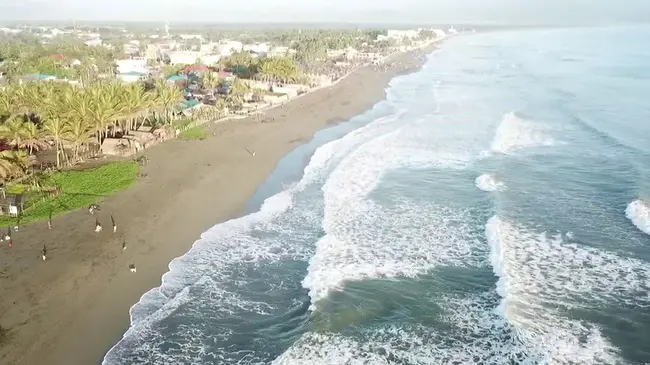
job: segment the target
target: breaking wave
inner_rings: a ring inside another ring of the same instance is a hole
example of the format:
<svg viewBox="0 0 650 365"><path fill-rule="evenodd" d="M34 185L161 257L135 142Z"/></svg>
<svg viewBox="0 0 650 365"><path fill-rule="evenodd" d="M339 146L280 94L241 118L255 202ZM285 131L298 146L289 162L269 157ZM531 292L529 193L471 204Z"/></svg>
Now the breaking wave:
<svg viewBox="0 0 650 365"><path fill-rule="evenodd" d="M481 190L487 192L502 191L506 189L505 184L497 179L493 175L487 174L483 174L476 178L475 185Z"/></svg>
<svg viewBox="0 0 650 365"><path fill-rule="evenodd" d="M519 116L514 112L509 112L503 116L503 118L496 131L496 133L491 145L491 151L495 153L510 154L526 148L545 146L553 146L557 142L547 134L546 128L542 125L533 121L524 119Z"/></svg>
<svg viewBox="0 0 650 365"><path fill-rule="evenodd" d="M650 207L647 203L642 200L635 200L628 205L625 212L628 219L640 230L650 235Z"/></svg>

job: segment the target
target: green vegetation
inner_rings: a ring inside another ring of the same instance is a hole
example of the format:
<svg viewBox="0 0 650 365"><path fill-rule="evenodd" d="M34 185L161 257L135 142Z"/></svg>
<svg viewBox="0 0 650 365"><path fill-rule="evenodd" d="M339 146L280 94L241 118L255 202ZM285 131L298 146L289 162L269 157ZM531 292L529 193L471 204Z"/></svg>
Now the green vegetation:
<svg viewBox="0 0 650 365"><path fill-rule="evenodd" d="M186 126L193 122L191 119L187 119L185 118L183 119L179 119L172 122L172 126L175 128L177 128L181 129Z"/></svg>
<svg viewBox="0 0 650 365"><path fill-rule="evenodd" d="M39 151L53 149L56 156L56 168L73 164L83 161L84 156L96 151L104 138L113 135L118 131L124 134L137 128L147 122L151 124L157 123L170 124L173 120L174 109L182 98L182 94L179 89L160 82L148 88L142 84L123 84L117 81L105 81L94 83L84 88L80 88L67 83L37 82L10 85L0 92L0 141L11 149L0 152L0 183L20 178L28 174L36 160L34 154Z"/></svg>
<svg viewBox="0 0 650 365"><path fill-rule="evenodd" d="M137 163L132 161L110 163L97 168L79 171L65 171L46 176L39 182L40 188L31 190L30 198L21 217L21 223L25 223L47 219L50 215L55 216L80 208L84 208L91 204L99 201L105 197L123 190L132 185L137 180L138 167ZM0 219L0 226L6 226L16 223L16 219L3 215ZM8 190L14 189L10 183Z"/></svg>
<svg viewBox="0 0 650 365"><path fill-rule="evenodd" d="M202 140L207 138L207 133L205 129L202 125L200 125L188 129L180 133L180 138L187 140L195 140L197 139Z"/></svg>
<svg viewBox="0 0 650 365"><path fill-rule="evenodd" d="M137 165L130 162L106 165L95 170L60 172L64 168L77 165L92 156L96 156L103 146L117 154L134 151L142 134L132 131L147 132L156 143L181 130L180 138L188 140L208 138L204 126L189 127L197 120L215 120L247 108L249 103L259 101L279 84L290 83L317 85L322 74L334 79L351 70L337 64L338 59L354 64L354 51L365 53L359 59L375 58L377 53L389 53L398 43L410 45L411 40L377 40L384 31L363 29L246 29L174 29L181 33L201 34L207 39L236 39L250 45L263 42L271 46L268 51L252 52L243 47L226 57L221 57L218 65L195 67L195 71L187 71L185 65L165 65L172 51L186 49L199 50L203 44L197 40L185 40L179 35L172 35L174 46L166 39L153 40L150 35L166 36L159 30L133 29L89 26L85 27L62 27L68 31L49 35L47 28L30 27L16 34L3 34L0 44L0 131L0 186L8 193L29 195L22 220L29 221L41 219L81 207L132 184L137 175ZM126 84L116 76L116 61L128 56L146 58L152 72L149 79ZM91 47L85 44L81 29L99 34L104 46ZM57 76L59 80L47 82L32 74ZM168 83L167 77L179 74L186 75ZM196 96L185 103L184 96L188 92ZM6 217L0 217L0 225L13 220ZM420 35L425 38L435 35L430 31Z"/></svg>

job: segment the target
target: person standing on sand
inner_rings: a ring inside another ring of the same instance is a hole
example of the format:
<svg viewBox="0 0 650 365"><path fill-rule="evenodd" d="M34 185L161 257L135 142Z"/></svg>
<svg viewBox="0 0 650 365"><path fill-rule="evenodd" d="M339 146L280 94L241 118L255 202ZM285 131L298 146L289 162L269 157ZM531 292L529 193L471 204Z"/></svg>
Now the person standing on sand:
<svg viewBox="0 0 650 365"><path fill-rule="evenodd" d="M95 232L98 233L102 231L102 227L99 221L98 220L97 218L96 221Z"/></svg>
<svg viewBox="0 0 650 365"><path fill-rule="evenodd" d="M113 230L113 233L116 233L117 229L117 226L114 219L113 215L111 213L111 218Z"/></svg>
<svg viewBox="0 0 650 365"><path fill-rule="evenodd" d="M42 260L45 261L47 257L47 248L45 244L43 245L42 254Z"/></svg>

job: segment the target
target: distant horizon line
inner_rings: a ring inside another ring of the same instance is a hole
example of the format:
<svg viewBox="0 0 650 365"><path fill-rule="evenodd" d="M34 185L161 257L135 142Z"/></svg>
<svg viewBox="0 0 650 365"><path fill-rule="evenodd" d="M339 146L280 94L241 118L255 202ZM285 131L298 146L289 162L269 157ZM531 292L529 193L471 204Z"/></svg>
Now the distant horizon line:
<svg viewBox="0 0 650 365"><path fill-rule="evenodd" d="M605 23L581 23L577 22L557 23L508 23L487 21L483 22L400 22L381 22L353 21L337 22L323 21L301 22L271 21L258 22L244 21L181 21L153 20L88 20L70 19L68 20L0 20L0 25L19 25L28 26L51 25L74 25L82 27L86 25L100 26L131 25L159 25L164 26L167 22L170 26L183 27L212 27L216 28L223 27L227 28L246 27L261 28L265 27L282 28L295 28L299 27L314 28L349 28L353 27L360 28L381 28L436 27L448 28L452 26L456 28L522 28L588 26L632 24L645 24L649 22L643 21L609 22Z"/></svg>

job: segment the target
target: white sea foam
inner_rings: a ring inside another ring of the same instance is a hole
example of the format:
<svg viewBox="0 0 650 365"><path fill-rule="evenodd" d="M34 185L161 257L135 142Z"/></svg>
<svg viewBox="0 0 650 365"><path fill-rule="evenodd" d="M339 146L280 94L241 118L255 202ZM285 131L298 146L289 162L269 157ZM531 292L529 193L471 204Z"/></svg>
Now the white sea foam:
<svg viewBox="0 0 650 365"><path fill-rule="evenodd" d="M491 144L491 151L497 153L510 154L522 149L541 146L551 146L556 144L555 140L546 133L546 128L542 125L533 121L524 119L519 116L514 112L506 113L497 129L493 140Z"/></svg>
<svg viewBox="0 0 650 365"><path fill-rule="evenodd" d="M387 171L403 167L464 168L470 161L465 153L437 145L438 150L432 146L437 142L416 136L417 124L409 124L392 132L369 140L347 155L331 173L323 187L325 206L323 225L326 235L317 243L315 255L311 258L307 275L303 282L304 286L309 289L313 304L327 296L329 291L340 288L345 282L367 278L418 275L441 263L463 265L461 258L468 256L468 247L465 240L468 227L463 225L464 213L433 204L422 206L404 205L388 210L369 199L370 194Z"/></svg>
<svg viewBox="0 0 650 365"><path fill-rule="evenodd" d="M626 209L626 217L640 230L650 235L650 205L642 200L635 200L628 205Z"/></svg>
<svg viewBox="0 0 650 365"><path fill-rule="evenodd" d="M506 187L504 183L496 179L493 175L489 174L483 174L475 179L475 185L481 190L487 192L502 191L506 189Z"/></svg>
<svg viewBox="0 0 650 365"><path fill-rule="evenodd" d="M616 362L616 351L596 326L577 320L570 319L568 311L585 303L597 303L601 305L617 303L644 308L650 307L650 266L644 262L628 258L624 258L596 249L564 242L560 234L554 235L533 232L496 216L490 219L486 227L486 232L491 249L491 260L495 274L499 277L496 290L502 298L499 310L510 324L514 326L524 342L539 345L551 363L609 364Z"/></svg>
<svg viewBox="0 0 650 365"><path fill-rule="evenodd" d="M397 110L386 116L381 117L338 140L329 143L317 149L306 167L302 180L278 194L266 200L259 211L244 217L216 225L201 235L201 237L185 255L172 260L167 273L163 275L161 286L146 293L130 310L131 326L122 339L105 357L104 364L119 364L125 356L149 352L149 363L167 363L175 361L176 357L156 351L159 342L165 340L164 335L156 327L159 322L184 305L198 299L189 293L196 290L203 300L207 297L215 302L211 309L226 314L238 311L266 314L275 309L265 304L244 300L237 293L222 289L223 284L236 282L228 268L233 264L244 263L272 262L284 258L307 261L314 247L305 243L290 245L285 237L294 237L297 224L313 227L320 221L317 210L304 210L299 215L285 213L294 209L294 196L314 183L322 183L322 178L328 175L330 169L338 164L340 156L344 156L370 139L389 133L399 127L395 122L406 110ZM178 335L186 339L176 345L181 347L185 358L196 351L200 343L190 346L191 341L185 333ZM261 237L254 232L263 232L280 238L270 240L268 236Z"/></svg>

